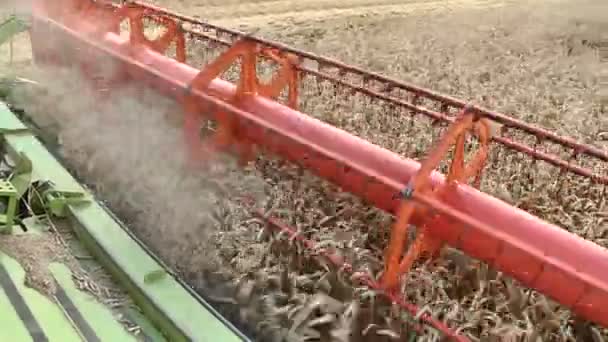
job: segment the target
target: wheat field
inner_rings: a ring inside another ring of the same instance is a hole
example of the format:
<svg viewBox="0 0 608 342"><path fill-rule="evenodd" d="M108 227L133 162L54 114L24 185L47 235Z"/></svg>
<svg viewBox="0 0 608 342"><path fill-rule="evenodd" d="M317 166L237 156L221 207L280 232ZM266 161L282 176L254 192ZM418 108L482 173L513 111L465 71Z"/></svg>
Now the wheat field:
<svg viewBox="0 0 608 342"><path fill-rule="evenodd" d="M336 2L327 0L253 0L155 0L155 4L208 21L266 37L488 107L605 149L608 148L608 109L600 95L600 76L605 67L599 48L608 33L608 3L601 0L547 0L543 1L495 0L353 0ZM162 127L162 118L174 103L153 104L152 96L137 106L122 98L111 106L111 113L129 111L134 114L119 129L110 126L104 136L104 120L88 117L85 121L70 108L86 109L83 104L62 106L66 114L57 112L70 165L96 181L99 193L116 204L121 213L132 218L140 235L196 289L208 291L210 273L235 286L216 295L217 302L240 307L234 315L262 337L278 341L309 339L316 341L408 341L413 336L422 341L439 341L441 336L431 329L415 334L394 322L402 319L413 321L362 288L350 289L339 275L320 266L295 266L285 246L259 232L259 223L230 200L212 197L210 187L242 191L242 179L217 181L212 174L234 173L236 179L243 177L242 171L226 171L227 164L200 179L165 161L173 148L178 131ZM408 276L406 298L474 341L607 341L608 331L575 318L570 312L538 293L526 289L486 267L455 253L438 265L419 264ZM275 214L304 231L313 231L331 246L373 264L380 256L392 218L374 211L348 196L336 196L332 189L309 175L264 159L248 170L247 191L265 191L267 206L278 207ZM608 248L607 200L573 180L562 197L577 198L578 206L551 198L543 189L550 186L540 181L532 187L520 180L526 162L513 159L491 170L483 190ZM427 131L410 136L402 132L406 124L382 119L383 112L374 120L363 120L367 110L364 103L349 103L336 113L329 109L332 95L324 95L305 104L304 111L405 156L422 158L431 140ZM17 45L14 63L28 64L27 44ZM339 307L332 312L310 310L310 301ZM118 163L124 177L108 176L107 168ZM165 189L170 186L182 195L177 202ZM279 291L270 286L279 280L289 279ZM222 210L213 209L213 224L206 214L218 202ZM72 90L79 81L57 87ZM175 165L182 163L178 155L168 159ZM167 214L161 221L154 213L162 210ZM414 156L406 145L417 147L418 154ZM286 291L291 297L289 304L282 301ZM98 130L98 138L90 138L90 130ZM54 100L50 96L44 104L49 107ZM139 135L148 145L136 141Z"/></svg>

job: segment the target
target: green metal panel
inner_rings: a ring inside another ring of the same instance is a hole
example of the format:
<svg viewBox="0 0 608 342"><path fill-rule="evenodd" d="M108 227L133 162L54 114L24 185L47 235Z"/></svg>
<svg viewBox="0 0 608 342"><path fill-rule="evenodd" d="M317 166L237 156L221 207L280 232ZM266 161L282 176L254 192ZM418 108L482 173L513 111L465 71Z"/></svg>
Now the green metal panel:
<svg viewBox="0 0 608 342"><path fill-rule="evenodd" d="M0 179L0 199L5 199L7 204L5 212L0 212L0 233L12 233L14 219L17 203L17 191L13 185L9 181Z"/></svg>
<svg viewBox="0 0 608 342"><path fill-rule="evenodd" d="M8 295L2 286L0 286L0 308L2 315L0 321L0 341L30 341L31 339L30 335L27 329L24 325L15 308L12 304Z"/></svg>
<svg viewBox="0 0 608 342"><path fill-rule="evenodd" d="M22 131L27 131L27 127L21 122L17 116L15 116L3 102L0 102L0 119L1 117L0 126L0 134L8 132L13 132L11 133ZM6 113L10 113L10 115L5 115Z"/></svg>
<svg viewBox="0 0 608 342"><path fill-rule="evenodd" d="M72 279L72 273L65 265L57 263L53 263L49 265L49 270L55 279L60 290L65 299L72 304L84 319L88 327L90 327L92 333L102 341L118 341L125 342L136 341L135 337L127 332L114 318L111 311L96 301L92 296L77 289Z"/></svg>
<svg viewBox="0 0 608 342"><path fill-rule="evenodd" d="M16 35L27 30L29 26L27 22L18 16L12 15L6 20L0 24L0 46L6 42Z"/></svg>
<svg viewBox="0 0 608 342"><path fill-rule="evenodd" d="M5 341L29 341L33 328L25 328L34 324L38 326L40 335L46 336L49 341L81 342L81 339L79 335L72 327L70 322L58 307L42 294L35 290L25 286L25 271L16 261L4 254L0 252L0 269L2 272L2 282L9 282L13 287L3 284L4 295L12 301L12 305L2 307L3 313L6 308L10 308L14 311L27 309L30 313L31 322L26 322L26 315L19 316L18 324L8 329L22 336L22 329L27 330L23 339L15 340L11 338ZM14 290L9 292L9 288ZM23 304L19 306L19 301Z"/></svg>
<svg viewBox="0 0 608 342"><path fill-rule="evenodd" d="M245 338L236 333L231 326L217 317L216 313L199 298L185 288L172 276L162 276L164 269L117 221L107 210L95 201L68 205L69 216L73 219L80 239L116 279L130 294L151 321L157 326L173 341L203 341L224 342L241 341ZM0 131L9 154L16 156L23 152L33 163L32 178L51 181L56 192L81 192L86 199L93 199L90 193L79 184L29 131L25 131L16 121L20 121L8 109L0 105Z"/></svg>
<svg viewBox="0 0 608 342"><path fill-rule="evenodd" d="M0 310L2 310L2 319L0 319L0 341L12 341L16 342L42 340L62 342L79 342L83 340L120 341L136 341L135 337L126 331L122 324L115 319L109 309L99 302L91 295L77 289L72 279L72 274L68 267L59 263L53 263L49 264L49 270L57 282L57 290L53 299L25 285L25 271L19 263L0 251ZM91 329L89 335L83 328Z"/></svg>

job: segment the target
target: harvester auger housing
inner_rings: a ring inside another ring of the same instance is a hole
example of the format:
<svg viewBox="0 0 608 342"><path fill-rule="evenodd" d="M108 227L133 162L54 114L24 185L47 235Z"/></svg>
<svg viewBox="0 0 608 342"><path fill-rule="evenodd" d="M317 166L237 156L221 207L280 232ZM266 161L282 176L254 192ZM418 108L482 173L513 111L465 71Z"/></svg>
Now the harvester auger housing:
<svg viewBox="0 0 608 342"><path fill-rule="evenodd" d="M200 158L201 150L222 149L236 145L235 151L244 161L251 160L256 149L300 165L378 208L397 216L383 278L379 285L372 279L364 279L369 285L383 288L393 298L397 298L394 289L399 277L424 250L434 255L443 244L448 244L554 299L586 319L608 327L608 250L463 183L469 178L480 176L489 149L498 145L598 183L608 185L608 178L576 162L577 157L584 156L600 163L608 162L607 152L529 125L508 116L465 104L458 100L356 68L333 60L199 21L145 3L129 2L119 5L89 0L37 0L34 7L31 36L35 58L38 62L80 66L91 78L101 76L108 82L135 82L149 86L183 103L185 115L184 134L195 158ZM422 164L394 153L298 111L298 85L303 77L310 77L367 97L415 118L427 117L440 124L453 125L445 137ZM229 50L200 70L188 64L186 47L197 42ZM254 66L257 58L271 58L281 69L269 84L260 84ZM463 159L464 134L470 130L480 138L481 146L476 159L466 168ZM416 249L400 262L407 223L423 228ZM198 135L202 118L217 121L219 128L211 141L200 142ZM452 144L457 146L452 168L447 178L434 170ZM144 38L144 17L165 27L167 32L155 41ZM242 62L238 85L217 77L238 58ZM492 137L488 128L490 124L501 125L501 129L536 138L538 143L534 146L500 132ZM537 148L544 141L548 141L570 152L568 160ZM118 24L129 20L131 31L129 36L119 35ZM96 60L112 61L111 71L96 68ZM290 90L286 101L279 100L281 91L285 86ZM165 55L172 42L176 47L174 57ZM289 228L269 219L272 225L289 232ZM304 61L314 61L319 68L306 67Z"/></svg>

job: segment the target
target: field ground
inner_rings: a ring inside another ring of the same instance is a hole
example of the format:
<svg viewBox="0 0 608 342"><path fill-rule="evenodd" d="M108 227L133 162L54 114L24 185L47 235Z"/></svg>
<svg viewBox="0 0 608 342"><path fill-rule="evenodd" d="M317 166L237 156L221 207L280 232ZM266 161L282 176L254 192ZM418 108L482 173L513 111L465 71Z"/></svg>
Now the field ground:
<svg viewBox="0 0 608 342"><path fill-rule="evenodd" d="M536 1L506 0L388 1L360 0L335 2L326 0L304 1L184 1L156 0L157 4L225 26L236 28L357 65L464 99L480 102L491 108L521 117L590 141L589 130L606 131L608 127L605 119L589 121L587 115L597 116L597 102L599 59L595 50L583 46L582 41L599 43L601 33L607 34L606 4L599 1L572 1L564 0Z"/></svg>
<svg viewBox="0 0 608 342"><path fill-rule="evenodd" d="M562 0L539 1L535 0L351 0L338 3L327 0L302 1L282 0L269 1L155 0L150 2L214 23L239 29L361 66L422 86L486 105L490 108L514 115L586 141L602 145L608 129L607 119L597 113L599 108L599 60L596 50L585 45L598 44L608 22L604 14L607 6L600 1L589 0L577 2ZM30 51L25 33L13 45L13 60L17 66L30 62ZM9 45L0 48L0 61L7 62L9 54Z"/></svg>
<svg viewBox="0 0 608 342"><path fill-rule="evenodd" d="M434 1L228 1L157 0L153 2L182 13L264 36L332 57L501 111L604 148L608 148L608 118L598 96L601 65L597 47L608 31L608 3L601 0L506 1L458 0ZM160 118L176 104L166 103L140 108L122 98L108 111L133 113L132 117L113 117L124 124L106 128L107 122L91 113L84 121L78 113L55 114L61 122L65 148L72 156L72 164L100 184L99 192L125 208L146 240L195 287L204 288L202 271L230 270L236 278L264 267L267 279L283 274L280 259L267 256L268 243L258 240L256 223L232 203L212 196L210 188L236 187L209 179L202 181L175 166L182 161L170 152L179 132L161 128ZM431 271L427 264L418 266L407 281L408 299L432 310L433 314L473 339L485 341L602 341L608 339L608 332L577 321L566 311L535 292L525 290L485 268L455 257ZM255 181L245 185L251 192L259 188L258 181L263 178L271 206L279 207L275 212L303 231L315 230L343 251L365 251L370 260L379 256L384 242L380 227L388 227L391 220L364 207L351 198L337 196L308 178L297 182L298 173L290 169L278 174L272 161L258 162ZM522 180L528 161L509 158L489 173L484 190L529 210L603 246L608 246L608 227L605 220L606 201L596 189L573 180L556 201L547 194L551 186L543 175L532 188ZM337 125L405 155L401 145L423 144L426 134L408 136L401 124L389 128L382 119L364 123L365 105L354 104L332 119ZM366 313L350 319L345 315L356 301L351 293L338 296L345 303L341 319L356 320L358 340L393 341L381 327L394 327L391 322L374 320L375 309L390 320L389 309L365 302ZM287 274L298 282L296 293L308 298L328 281L321 269L304 271L292 266ZM292 324L276 311L271 318L264 317L267 328ZM16 63L27 63L27 45L16 44ZM325 96L307 107L307 113L325 112ZM332 321L332 333L338 334L345 328L342 321ZM60 104L63 109L87 108L82 103ZM78 81L56 86L74 91ZM219 240L215 245L198 241L211 237ZM214 217L220 221L210 225L207 213ZM332 287L341 287L340 280L331 280ZM94 129L99 133L93 140L89 135ZM221 202L221 211L209 209ZM253 319L240 310L241 319ZM605 165L597 164L601 172L606 172ZM463 266L456 275L454 264ZM436 340L430 332L427 340ZM158 218L159 210L167 217ZM312 320L311 313L302 319ZM0 58L6 57L4 46Z"/></svg>
<svg viewBox="0 0 608 342"><path fill-rule="evenodd" d="M522 2L517 0L407 0L403 1L389 0L352 0L337 2L327 0L299 1L288 0L278 1L239 1L235 2L191 1L177 2L173 1L159 0L153 2L166 7L225 26L246 29L271 28L289 28L294 31L304 28L321 26L322 27L330 23L359 18L370 18L375 21L399 17L432 15L462 9L468 10L498 8L511 3Z"/></svg>

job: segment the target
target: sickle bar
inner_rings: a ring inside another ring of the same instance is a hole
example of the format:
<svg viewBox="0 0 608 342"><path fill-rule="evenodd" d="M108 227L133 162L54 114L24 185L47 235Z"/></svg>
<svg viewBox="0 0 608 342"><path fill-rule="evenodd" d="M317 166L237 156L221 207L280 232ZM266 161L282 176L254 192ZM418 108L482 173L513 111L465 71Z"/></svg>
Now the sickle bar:
<svg viewBox="0 0 608 342"><path fill-rule="evenodd" d="M197 145L192 132L198 116L204 115L218 122L222 136L211 143L217 147L237 146L237 153L251 154L255 147L302 166L380 209L397 215L403 200L397 196L417 174L422 165L297 111L297 90L292 91L287 106L275 100L279 88L294 86L299 77L288 67L268 85L261 85L247 65L247 56L263 55L262 50L267 49L265 55L281 64L287 57L278 54L291 54L301 59L316 59L322 65L341 69L348 73L362 75L369 81L385 82L384 90L366 88L342 81L329 74L293 64L297 71L328 79L333 77L337 83L423 115L450 123L456 120L455 114L449 114L453 108L464 109L464 104L448 97L400 83L331 60L199 22L197 24L225 34L229 41L200 31L196 35L234 49L214 64L215 68L199 70L182 62L185 56L183 34L193 34L175 24L192 20L148 5L136 4L137 15L125 15L128 11L99 5L88 0L66 2L41 0L35 8L32 35L35 57L44 62L79 66L88 72L100 73L111 82L141 82L183 103L187 121L185 128L192 144ZM445 189L438 198L414 190L410 198L427 209L413 211L408 223L424 227L433 237L493 266L508 275L554 299L589 320L608 327L608 252L603 248L464 184L447 183L442 175L433 171L428 174L429 189ZM470 111L483 118L501 123L506 127L549 140L571 150L574 155L585 155L603 161L608 160L605 152L530 126L509 117L473 107ZM496 136L493 141L576 174L591 177L602 184L608 181L584 167L508 138ZM116 22L141 20L143 16L151 16L166 25L171 35L154 42L144 41L141 34L132 32L129 38L116 33ZM235 85L217 77L237 55L241 56L241 83ZM386 93L397 88L413 93L412 103ZM442 103L440 113L420 106L422 100ZM162 54L170 42L177 42L177 59ZM110 60L112 70L102 69L95 63ZM56 4L61 11L44 7L48 3ZM65 6L71 6L76 11L66 15Z"/></svg>

